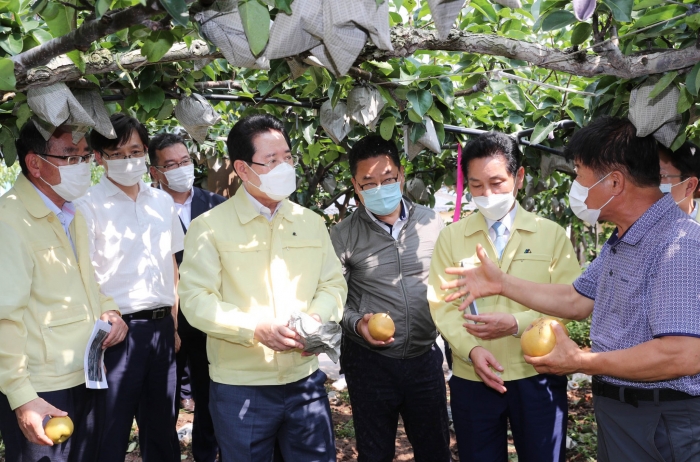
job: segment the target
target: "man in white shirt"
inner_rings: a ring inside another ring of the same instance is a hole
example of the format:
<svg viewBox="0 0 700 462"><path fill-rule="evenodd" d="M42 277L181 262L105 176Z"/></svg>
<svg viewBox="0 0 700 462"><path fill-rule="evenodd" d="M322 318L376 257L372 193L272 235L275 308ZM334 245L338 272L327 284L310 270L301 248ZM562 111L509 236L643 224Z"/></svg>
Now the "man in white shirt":
<svg viewBox="0 0 700 462"><path fill-rule="evenodd" d="M90 238L91 256L97 279L103 293L114 298L129 328L126 341L105 351L105 363L109 388L104 405L107 418L100 446L100 462L123 461L127 449L133 418L137 420L141 453L143 461L180 461L180 453L176 430L175 394L176 386L175 354L179 340L177 336L177 299L176 295L177 267L174 255L183 249L184 234L172 198L161 190L147 186L141 179L146 172L147 131L139 121L123 114L115 114L110 119L118 137L112 141L93 131L90 138L98 163L105 167L105 173L99 183L89 189L87 194L76 203L86 218Z"/></svg>
<svg viewBox="0 0 700 462"><path fill-rule="evenodd" d="M177 388L176 399L182 400L182 408L194 412L192 435L192 451L195 462L215 462L218 452L212 419L209 410L209 374L206 347L206 334L191 326L180 310L178 310L178 334L181 340L181 347L176 356L177 370ZM226 200L223 196L193 186L195 177L193 164L188 150L181 136L168 133L155 135L150 141L148 150L151 177L159 184L160 188L172 197L184 232L189 228L191 221ZM178 268L183 258L183 251L175 254Z"/></svg>

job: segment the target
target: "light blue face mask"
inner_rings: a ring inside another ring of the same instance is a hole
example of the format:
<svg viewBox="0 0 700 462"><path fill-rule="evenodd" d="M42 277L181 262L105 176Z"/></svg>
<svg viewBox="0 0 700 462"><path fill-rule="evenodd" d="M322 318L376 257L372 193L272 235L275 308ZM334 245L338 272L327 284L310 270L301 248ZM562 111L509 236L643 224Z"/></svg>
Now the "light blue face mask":
<svg viewBox="0 0 700 462"><path fill-rule="evenodd" d="M365 206L368 210L376 215L383 216L389 215L396 210L402 197L400 181L389 185L381 186L365 191L360 191Z"/></svg>

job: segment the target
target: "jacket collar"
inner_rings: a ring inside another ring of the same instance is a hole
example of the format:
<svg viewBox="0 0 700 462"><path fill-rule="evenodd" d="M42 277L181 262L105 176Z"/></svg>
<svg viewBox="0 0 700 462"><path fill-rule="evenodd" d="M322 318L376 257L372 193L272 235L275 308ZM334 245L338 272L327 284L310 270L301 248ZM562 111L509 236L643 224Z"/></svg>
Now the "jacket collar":
<svg viewBox="0 0 700 462"><path fill-rule="evenodd" d="M246 195L245 186L241 185L234 196L230 201L234 203L236 212L241 223L244 225L252 221L257 217L261 216L250 201ZM293 205L288 199L284 199L281 203L277 212L281 217L291 222L294 221Z"/></svg>
<svg viewBox="0 0 700 462"><path fill-rule="evenodd" d="M47 206L46 206L29 179L24 174L20 174L15 182L13 187L17 192L20 199L29 213L36 218L43 218L49 215L51 212Z"/></svg>
<svg viewBox="0 0 700 462"><path fill-rule="evenodd" d="M512 233L516 230L521 230L529 232L537 232L537 224L538 216L529 212L522 208L516 200L517 211L513 225ZM470 236L480 231L482 231L488 235L488 231L486 221L482 215L478 214L472 219L468 220L465 229L465 236Z"/></svg>

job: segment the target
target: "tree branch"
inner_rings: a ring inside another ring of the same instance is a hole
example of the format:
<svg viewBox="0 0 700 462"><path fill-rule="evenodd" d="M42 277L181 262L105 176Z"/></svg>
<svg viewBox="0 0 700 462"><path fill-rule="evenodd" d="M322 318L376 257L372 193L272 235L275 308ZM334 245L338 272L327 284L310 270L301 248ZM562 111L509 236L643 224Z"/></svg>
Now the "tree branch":
<svg viewBox="0 0 700 462"><path fill-rule="evenodd" d="M51 40L41 45L19 54L12 58L15 63L16 74L35 67L44 65L56 57L74 50L87 50L91 43L101 38L129 27L143 22L156 14L164 11L157 0L151 0L146 6L140 5L114 12L109 12L100 19L86 20L81 26L65 35Z"/></svg>
<svg viewBox="0 0 700 462"><path fill-rule="evenodd" d="M370 60L384 61L390 58L409 56L419 50L431 50L454 51L504 57L526 61L533 66L585 77L608 75L627 79L691 67L700 61L700 46L691 46L681 49L645 52L628 56L623 55L614 43L606 42L600 46L605 48L601 54L589 54L582 52L570 53L535 43L526 42L493 35L477 34L453 30L447 40L439 40L434 32L414 28L394 27L391 32L394 51L379 50L369 43L358 58L359 62ZM61 56L44 67L28 69L58 54L72 51L78 37L84 44L93 41L84 34L76 34L84 27L85 23L79 29L14 57L16 65L17 89L22 90L32 87L49 85L56 82L75 80L81 77L80 70L68 59ZM148 63L138 50L120 55L119 60L123 69L132 69L146 65L206 58L221 58L220 52L211 53L203 42L196 41L191 50L181 43L176 45L157 63ZM114 14L109 26L99 27L95 24L92 30L99 29L100 33L111 33L118 30L114 24L118 23L127 27L127 16L139 24L145 19L143 15L160 12L152 6L147 7L137 6ZM108 53L95 58L96 53L88 56L85 74L100 74L119 70L115 56ZM46 47L53 42L55 46Z"/></svg>
<svg viewBox="0 0 700 462"><path fill-rule="evenodd" d="M488 84L488 79L481 79L474 85L470 88L465 90L459 90L454 92L454 96L457 97L467 96L484 90Z"/></svg>

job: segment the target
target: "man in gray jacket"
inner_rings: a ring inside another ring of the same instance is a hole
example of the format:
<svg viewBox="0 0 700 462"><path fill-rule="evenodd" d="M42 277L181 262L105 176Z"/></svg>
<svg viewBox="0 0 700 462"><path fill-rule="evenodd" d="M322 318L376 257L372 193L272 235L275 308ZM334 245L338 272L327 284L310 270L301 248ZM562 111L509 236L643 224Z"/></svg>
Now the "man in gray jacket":
<svg viewBox="0 0 700 462"><path fill-rule="evenodd" d="M396 145L373 134L356 142L348 155L353 185L361 203L355 212L331 229L331 239L342 266L349 290L342 322L343 336L341 362L348 385L360 462L394 460L396 432L400 414L417 462L435 461L446 462L450 460L446 391L442 368L443 355L435 343L437 335L427 300L427 280L432 252L443 223L438 214L430 209L413 203L401 195L405 180ZM385 341L372 338L367 323L374 313L388 313L395 324L395 336Z"/></svg>

